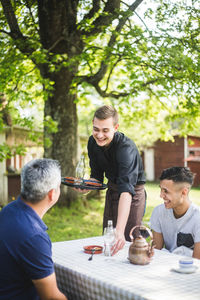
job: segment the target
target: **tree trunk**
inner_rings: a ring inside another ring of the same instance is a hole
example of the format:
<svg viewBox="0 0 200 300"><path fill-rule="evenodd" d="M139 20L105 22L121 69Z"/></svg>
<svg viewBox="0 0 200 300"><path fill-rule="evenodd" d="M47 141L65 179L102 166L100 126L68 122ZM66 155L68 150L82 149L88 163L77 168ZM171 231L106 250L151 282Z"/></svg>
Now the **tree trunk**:
<svg viewBox="0 0 200 300"><path fill-rule="evenodd" d="M62 68L59 72L49 73L43 74L43 76L55 82L54 86L54 90L51 96L45 101L45 105L44 116L51 116L52 119L57 122L57 127L58 131L55 133L50 133L48 127L44 127L44 138L49 138L52 143L50 147L45 146L44 152L45 157L56 159L61 163L62 176L73 176L77 159L77 120L76 105L74 101L77 95L69 93L69 85L71 82L72 75L70 71L66 68ZM70 202L74 200L76 196L76 194L72 189L62 185L61 188L60 203L70 205Z"/></svg>
<svg viewBox="0 0 200 300"><path fill-rule="evenodd" d="M44 128L44 138L50 138L52 145L49 147L45 146L45 157L56 159L60 162L62 170L62 176L73 176L77 159L77 120L76 105L74 101L76 99L76 95L70 93L70 85L78 70L78 62L75 62L68 67L64 67L55 63L54 66L62 68L51 73L48 65L39 66L43 78L47 78L54 82L54 89L52 92L52 96L49 96L45 103L44 117L51 116L52 119L57 122L58 130L56 133L50 133L47 127ZM72 57L81 53L83 49L83 43L79 32L76 28L77 7L78 1L69 0L71 1L62 0L58 1L54 0L50 1L42 0L38 2L38 10L40 39L44 49L48 50L48 53L59 54L66 54L68 63ZM60 203L64 203L69 205L72 200L75 199L77 194L72 189L62 185L61 188ZM50 62L52 56L50 56Z"/></svg>

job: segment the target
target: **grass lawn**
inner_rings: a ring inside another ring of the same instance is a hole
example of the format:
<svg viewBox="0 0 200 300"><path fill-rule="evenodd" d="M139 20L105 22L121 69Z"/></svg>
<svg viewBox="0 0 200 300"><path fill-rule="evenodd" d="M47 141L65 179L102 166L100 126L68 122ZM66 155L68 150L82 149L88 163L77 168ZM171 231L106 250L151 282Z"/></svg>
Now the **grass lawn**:
<svg viewBox="0 0 200 300"><path fill-rule="evenodd" d="M102 234L102 223L104 206L105 196L105 191L103 191L100 198L87 200L83 194L78 201L73 204L70 209L66 207L60 207L56 205L49 211L46 214L43 219L49 229L48 232L52 241L52 242L84 238L93 236L97 236ZM159 204L163 202L158 195L160 194L159 183L146 183L147 199L147 206L145 215L143 219L145 223L149 221L153 208ZM190 200L200 206L200 188L192 188L190 194Z"/></svg>

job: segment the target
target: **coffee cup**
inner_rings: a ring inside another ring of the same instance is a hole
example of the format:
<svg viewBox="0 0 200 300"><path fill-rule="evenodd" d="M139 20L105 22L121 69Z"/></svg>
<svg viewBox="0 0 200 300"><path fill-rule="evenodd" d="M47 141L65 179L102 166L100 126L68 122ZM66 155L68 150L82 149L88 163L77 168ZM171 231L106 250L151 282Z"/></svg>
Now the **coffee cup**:
<svg viewBox="0 0 200 300"><path fill-rule="evenodd" d="M179 260L179 266L181 269L185 269L192 268L194 266L193 263L193 259L189 257L185 257L187 258L183 258Z"/></svg>

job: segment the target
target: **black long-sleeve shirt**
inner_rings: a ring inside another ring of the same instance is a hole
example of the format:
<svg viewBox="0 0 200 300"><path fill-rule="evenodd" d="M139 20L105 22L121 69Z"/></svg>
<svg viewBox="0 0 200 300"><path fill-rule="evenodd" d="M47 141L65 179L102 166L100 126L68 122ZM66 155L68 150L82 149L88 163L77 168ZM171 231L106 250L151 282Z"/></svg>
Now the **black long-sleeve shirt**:
<svg viewBox="0 0 200 300"><path fill-rule="evenodd" d="M104 173L108 180L116 184L117 184L119 195L123 192L128 192L134 195L134 185L145 184L145 177L143 168L142 161L137 148L134 142L123 134L117 131L114 135L113 139L108 147L102 147L98 146L93 136L90 136L88 143L88 154L90 161L91 173L91 177L103 182L104 177Z"/></svg>

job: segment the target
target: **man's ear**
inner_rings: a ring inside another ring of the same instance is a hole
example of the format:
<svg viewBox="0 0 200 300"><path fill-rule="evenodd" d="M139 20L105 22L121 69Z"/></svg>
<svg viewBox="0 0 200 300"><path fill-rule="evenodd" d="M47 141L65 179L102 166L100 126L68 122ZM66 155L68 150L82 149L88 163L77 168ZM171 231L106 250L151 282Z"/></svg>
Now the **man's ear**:
<svg viewBox="0 0 200 300"><path fill-rule="evenodd" d="M187 196L189 192L189 188L188 187L184 187L182 190L182 194L185 196Z"/></svg>
<svg viewBox="0 0 200 300"><path fill-rule="evenodd" d="M114 128L115 128L115 131L117 131L119 126L119 124L116 124Z"/></svg>
<svg viewBox="0 0 200 300"><path fill-rule="evenodd" d="M48 193L49 202L52 202L54 199L55 190L53 189L51 189Z"/></svg>

